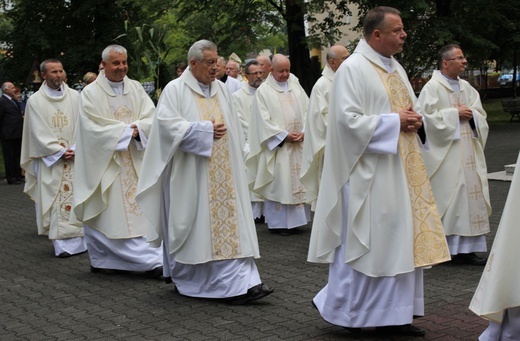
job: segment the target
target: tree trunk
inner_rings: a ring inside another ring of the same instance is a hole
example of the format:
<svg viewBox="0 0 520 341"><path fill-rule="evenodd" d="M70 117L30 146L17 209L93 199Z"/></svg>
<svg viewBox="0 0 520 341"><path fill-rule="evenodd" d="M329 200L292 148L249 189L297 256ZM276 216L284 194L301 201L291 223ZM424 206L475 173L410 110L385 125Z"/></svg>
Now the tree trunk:
<svg viewBox="0 0 520 341"><path fill-rule="evenodd" d="M300 84L309 95L316 80L314 76L315 72L312 72L312 66L309 49L306 40L305 35L304 14L303 10L304 6L304 0L286 0L286 12L285 19L287 23L288 37L288 42L291 65L291 72L299 78Z"/></svg>

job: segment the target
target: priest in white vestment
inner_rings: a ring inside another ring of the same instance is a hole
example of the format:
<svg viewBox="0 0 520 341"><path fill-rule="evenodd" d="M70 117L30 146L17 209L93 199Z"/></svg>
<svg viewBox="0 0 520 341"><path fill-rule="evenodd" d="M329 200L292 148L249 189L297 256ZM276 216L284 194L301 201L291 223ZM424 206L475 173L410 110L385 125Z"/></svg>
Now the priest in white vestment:
<svg viewBox="0 0 520 341"><path fill-rule="evenodd" d="M242 83L238 80L228 75L226 71L226 61L224 57L220 56L218 57L217 70L217 76L216 74L217 79L224 83L231 93L234 93L240 90L242 86Z"/></svg>
<svg viewBox="0 0 520 341"><path fill-rule="evenodd" d="M341 64L350 54L347 48L341 45L333 45L326 54L327 64L323 70L322 75L315 84L310 95L306 121L305 138L303 144L303 152L301 174L301 182L305 185L307 192L307 202L315 206L315 202L317 198L322 169L327 125L326 125L329 106L330 91L335 73Z"/></svg>
<svg viewBox="0 0 520 341"><path fill-rule="evenodd" d="M262 78L263 72L259 64L255 59L246 64L245 68L245 72L248 78L248 82L243 85L241 89L233 94L233 100L242 128L246 142L248 139L247 132L248 134L249 121L251 114L253 100L257 89L263 82ZM253 191L250 191L253 213L253 217L256 219L263 217L263 198Z"/></svg>
<svg viewBox="0 0 520 341"><path fill-rule="evenodd" d="M354 52L340 67L336 74L332 85L323 171L311 235L308 261L320 263L330 263L328 283L314 298L313 303L323 318L329 323L357 330L367 327L376 327L376 331L385 334L423 336L425 331L412 325L413 317L424 315L423 267L449 260L448 249L420 150L425 137L422 130L422 117L416 110L414 93L404 70L392 56L402 51L406 35L398 10L390 7L376 7L367 14L364 23L364 38L360 41Z"/></svg>
<svg viewBox="0 0 520 341"><path fill-rule="evenodd" d="M154 112L154 105L140 83L126 77L128 70L126 49L118 45L110 45L102 52L102 63L104 68L94 82L85 87L81 93L80 112L77 139L76 171L74 177L75 190L74 201L74 211L78 219L83 222L91 264L91 272L111 272L118 270L144 272L151 277L162 277L162 249L152 247L146 242L145 234L150 224L135 201L139 173Z"/></svg>
<svg viewBox="0 0 520 341"><path fill-rule="evenodd" d="M423 88L418 100L423 113L431 150L423 155L435 198L443 224L453 262L461 264L485 265L486 259L476 255L475 252L487 252L486 235L489 231L489 217L491 210L487 176L487 169L484 151L489 129L486 119L487 115L482 106L479 94L469 83L459 77L465 71L467 63L460 46L451 44L443 47L439 50L438 68Z"/></svg>
<svg viewBox="0 0 520 341"><path fill-rule="evenodd" d="M254 259L259 257L258 241L251 209L244 164L244 135L229 91L222 82L216 80L217 47L210 41L202 40L193 44L188 53L189 69L165 87L161 95L150 133L138 189L137 202L151 222L152 229L147 234L148 240L158 246L163 240L165 276L170 277L180 294L193 297L225 299L234 304L248 303L270 294L273 290L262 283Z"/></svg>
<svg viewBox="0 0 520 341"><path fill-rule="evenodd" d="M272 61L271 72L267 80L258 89L255 95L249 124L248 141L250 148L250 153L246 160L248 174L249 188L264 198L264 212L265 220L271 232L292 233L293 229L307 224L310 219L310 207L306 203L306 190L300 179L304 133L305 115L308 104L308 97L295 76L290 73L290 62L288 58L280 54L275 54Z"/></svg>
<svg viewBox="0 0 520 341"><path fill-rule="evenodd" d="M36 204L36 219L39 235L46 235L52 240L55 255L62 258L85 252L87 250L84 238L83 226L75 217L72 211L74 189L73 180L75 148L75 132L79 106L79 92L69 88L63 81L65 74L61 61L55 59L48 59L41 63L40 68L42 77L45 81L37 92L31 96L27 102L22 141L21 165L25 172L26 181L24 190Z"/></svg>
<svg viewBox="0 0 520 341"><path fill-rule="evenodd" d="M518 261L520 257L520 249L517 244L520 239L520 231L519 227L520 215L519 205L520 199L520 155L519 155L509 192L496 235L489 255L489 259L486 265L479 283L469 307L476 314L490 321L489 326L480 337L479 341L507 341L520 340L520 269Z"/></svg>

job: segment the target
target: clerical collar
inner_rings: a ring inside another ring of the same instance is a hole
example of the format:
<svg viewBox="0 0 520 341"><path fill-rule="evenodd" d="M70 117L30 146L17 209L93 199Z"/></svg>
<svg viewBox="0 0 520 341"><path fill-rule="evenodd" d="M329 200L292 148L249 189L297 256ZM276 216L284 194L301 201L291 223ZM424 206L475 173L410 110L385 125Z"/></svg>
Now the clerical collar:
<svg viewBox="0 0 520 341"><path fill-rule="evenodd" d="M275 80L276 82L284 92L287 92L288 90L288 83L287 81L283 82L279 82Z"/></svg>
<svg viewBox="0 0 520 341"><path fill-rule="evenodd" d="M110 81L108 78L107 79L105 74L105 79L106 79L109 85L117 96L119 96L123 94L124 88L124 81L116 82Z"/></svg>
<svg viewBox="0 0 520 341"><path fill-rule="evenodd" d="M458 79L453 79L441 72L441 75L446 79L448 83L455 92L460 92L460 84Z"/></svg>
<svg viewBox="0 0 520 341"><path fill-rule="evenodd" d="M255 91L258 89L253 87L248 84L249 94L253 95L257 92Z"/></svg>
<svg viewBox="0 0 520 341"><path fill-rule="evenodd" d="M384 56L376 51L381 61L385 67L386 69L389 73L393 72L393 69L391 63L392 63L392 59L393 58Z"/></svg>
<svg viewBox="0 0 520 341"><path fill-rule="evenodd" d="M198 82L199 85L203 93L206 98L210 98L210 85L212 84L207 84L207 85L200 82Z"/></svg>
<svg viewBox="0 0 520 341"><path fill-rule="evenodd" d="M46 82L44 85L44 88L47 93L50 97L56 98L63 97L64 95L62 89L62 85L57 89L53 89L48 86Z"/></svg>

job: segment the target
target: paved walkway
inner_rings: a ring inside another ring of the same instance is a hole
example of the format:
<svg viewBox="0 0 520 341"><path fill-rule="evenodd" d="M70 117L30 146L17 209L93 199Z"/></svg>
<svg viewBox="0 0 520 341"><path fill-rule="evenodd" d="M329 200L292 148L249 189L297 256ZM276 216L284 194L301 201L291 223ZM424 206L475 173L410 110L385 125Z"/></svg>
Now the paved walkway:
<svg viewBox="0 0 520 341"><path fill-rule="evenodd" d="M391 340L392 338L370 334L354 335L343 329L324 322L311 306L311 300L327 281L327 266L307 263L306 256L310 231L310 225L299 235L285 236L269 234L265 225L257 225L262 258L257 262L263 281L276 289L272 295L249 306L231 306L212 301L188 298L175 293L164 283L136 275L106 275L89 273L88 254L64 259L54 258L51 242L36 233L33 203L22 192L22 186L9 186L2 183L0 187L0 227L2 234L0 241L0 340ZM424 340L475 340L485 327L486 322L475 316L467 308L483 268L445 264L425 272L425 284L426 316L414 322L428 331ZM514 123L492 127L487 149L489 172L502 171L503 165L515 163L520 149L520 123ZM492 181L490 187L494 213L491 219L493 233L487 238L490 244L498 224L510 182ZM395 338L392 340L405 340L410 338Z"/></svg>

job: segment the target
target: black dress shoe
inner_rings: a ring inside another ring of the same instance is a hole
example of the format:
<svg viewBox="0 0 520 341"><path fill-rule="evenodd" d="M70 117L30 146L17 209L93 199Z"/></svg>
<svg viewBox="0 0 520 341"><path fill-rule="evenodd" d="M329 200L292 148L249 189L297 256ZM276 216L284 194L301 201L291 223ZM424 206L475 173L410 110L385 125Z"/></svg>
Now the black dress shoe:
<svg viewBox="0 0 520 341"><path fill-rule="evenodd" d="M152 270L146 271L145 273L148 278L157 279L165 279L163 276L163 268L164 267L160 266L158 267L157 267ZM171 281L171 276L170 279Z"/></svg>
<svg viewBox="0 0 520 341"><path fill-rule="evenodd" d="M63 258L67 258L73 256L69 253L67 252L63 252L61 253L56 257Z"/></svg>
<svg viewBox="0 0 520 341"><path fill-rule="evenodd" d="M164 280L166 284L170 284L174 282L173 281L171 277L164 277Z"/></svg>
<svg viewBox="0 0 520 341"><path fill-rule="evenodd" d="M19 180L15 179L13 180L7 180L8 185L17 185L22 183Z"/></svg>
<svg viewBox="0 0 520 341"><path fill-rule="evenodd" d="M483 258L478 256L474 253L469 253L465 254L461 254L453 255L452 258L452 262L455 264L465 264L472 265L483 266L487 263L487 258Z"/></svg>
<svg viewBox="0 0 520 341"><path fill-rule="evenodd" d="M410 324L395 326L390 326L376 327L376 333L380 334L389 335L400 335L407 336L420 337L425 335L425 331L422 329L417 327Z"/></svg>
<svg viewBox="0 0 520 341"><path fill-rule="evenodd" d="M246 294L242 295L233 298L228 302L235 305L241 305L249 303L255 301L271 294L275 290L262 283L249 289Z"/></svg>
<svg viewBox="0 0 520 341"><path fill-rule="evenodd" d="M109 269L99 268L91 266L90 269L91 272L93 273L110 274L115 274L119 272L119 270Z"/></svg>

